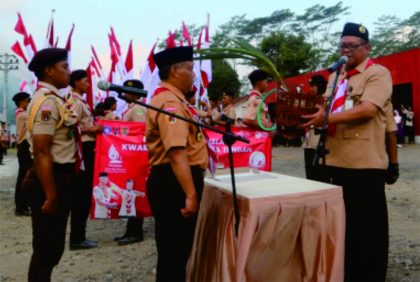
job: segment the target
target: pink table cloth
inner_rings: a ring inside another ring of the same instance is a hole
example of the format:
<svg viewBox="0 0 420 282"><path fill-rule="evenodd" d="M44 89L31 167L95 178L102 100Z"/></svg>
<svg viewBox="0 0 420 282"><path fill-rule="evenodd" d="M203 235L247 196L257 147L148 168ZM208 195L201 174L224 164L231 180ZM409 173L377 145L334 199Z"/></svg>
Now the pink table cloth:
<svg viewBox="0 0 420 282"><path fill-rule="evenodd" d="M214 179L206 178L195 235L193 247L187 268L187 281L194 281L324 281L343 281L344 273L344 255L345 213L341 187L274 173L262 172L258 173L236 173L236 182L240 214L240 222L238 238L235 234L230 175L218 176Z"/></svg>

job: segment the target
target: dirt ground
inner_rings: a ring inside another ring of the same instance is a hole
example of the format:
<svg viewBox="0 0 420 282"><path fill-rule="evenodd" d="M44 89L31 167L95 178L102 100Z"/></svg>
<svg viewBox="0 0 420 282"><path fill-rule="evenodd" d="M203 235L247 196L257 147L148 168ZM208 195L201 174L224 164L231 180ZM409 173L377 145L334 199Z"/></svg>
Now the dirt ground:
<svg viewBox="0 0 420 282"><path fill-rule="evenodd" d="M153 219L146 219L144 227L145 231L145 238L143 242L126 246L118 246L113 240L114 236L121 235L125 229L125 220L97 220L88 222L88 238L98 240L99 247L91 250L71 251L67 247L59 265L54 269L52 281L155 281L156 250L154 240ZM406 145L399 149L400 169L400 178L395 185L387 187L387 192L390 227L390 247L388 281L420 281L420 199L419 195L420 183L420 145ZM14 151L10 151L3 161L7 164L0 167L0 281L25 281L27 277L27 271L31 253L31 223L29 217L15 217L14 212L14 186L17 173L17 160ZM303 152L301 148L292 148L278 147L273 149L273 171L300 177L304 177L303 158Z"/></svg>

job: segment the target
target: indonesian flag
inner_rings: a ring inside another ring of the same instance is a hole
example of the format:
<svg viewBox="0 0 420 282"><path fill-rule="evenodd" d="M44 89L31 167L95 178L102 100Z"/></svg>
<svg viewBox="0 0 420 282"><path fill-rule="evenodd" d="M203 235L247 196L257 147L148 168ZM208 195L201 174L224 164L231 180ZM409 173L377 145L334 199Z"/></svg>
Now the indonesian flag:
<svg viewBox="0 0 420 282"><path fill-rule="evenodd" d="M17 40L12 46L11 49L13 52L21 58L22 58L25 64L28 64L28 60L25 55L24 51L22 50L21 46Z"/></svg>
<svg viewBox="0 0 420 282"><path fill-rule="evenodd" d="M126 71L124 62L122 58L122 54L121 47L118 41L115 33L113 28L111 26L111 32L109 36L111 51L115 53L117 60L116 68L120 77L121 81L126 79Z"/></svg>
<svg viewBox="0 0 420 282"><path fill-rule="evenodd" d="M17 13L18 17L18 20L15 26L14 30L18 33L23 36L23 44L25 48L27 61L30 61L35 53L37 52L37 47L36 49L35 43L32 37L32 35L28 34L28 33L20 13Z"/></svg>
<svg viewBox="0 0 420 282"><path fill-rule="evenodd" d="M31 87L30 89L29 85L25 79L22 79L19 87L19 91L21 92L25 92L31 94L32 92Z"/></svg>
<svg viewBox="0 0 420 282"><path fill-rule="evenodd" d="M182 27L183 37L187 40L188 46L192 46L193 45L192 42L188 29L184 22L182 22Z"/></svg>
<svg viewBox="0 0 420 282"><path fill-rule="evenodd" d="M53 16L54 10L51 15L50 21L48 25L46 37L44 44L44 48L50 48L54 47L54 27Z"/></svg>
<svg viewBox="0 0 420 282"><path fill-rule="evenodd" d="M158 74L158 69L154 60L153 57L154 52L158 41L156 41L151 50L147 59L146 64L141 74L140 79L144 85L145 88L148 92L146 100L147 103L149 103L152 95L153 95L155 89L159 83L160 80Z"/></svg>
<svg viewBox="0 0 420 282"><path fill-rule="evenodd" d="M133 52L132 41L131 39L129 45L125 62L125 68L127 73L126 75L126 79L131 79L134 77L133 60Z"/></svg>
<svg viewBox="0 0 420 282"><path fill-rule="evenodd" d="M176 34L169 31L168 38L167 36L166 42L167 46L166 44L166 49L173 48L177 47L176 46L175 35Z"/></svg>
<svg viewBox="0 0 420 282"><path fill-rule="evenodd" d="M207 91L209 84L212 80L212 65L211 60L203 60L201 63L201 74L202 90L200 94L201 95L201 99L207 99ZM210 47L209 26L209 15L208 17L207 24L204 28L204 41L201 47L201 48L206 49Z"/></svg>
<svg viewBox="0 0 420 282"><path fill-rule="evenodd" d="M98 56L96 52L94 47L91 44L91 48L93 55L93 59L95 64L94 65L96 69L98 72L95 74L97 75L102 79L104 80L105 78L103 71L103 69Z"/></svg>
<svg viewBox="0 0 420 282"><path fill-rule="evenodd" d="M89 89L90 93L88 93L87 98L88 103L90 104L93 110L93 106L97 104L98 102L102 102L105 98L107 96L105 91L103 91L98 88L97 87L97 83L101 80L102 80L98 66L96 64L95 60L92 58L90 63L86 71L87 71L88 75L88 80L90 85ZM91 102L88 102L90 98Z"/></svg>
<svg viewBox="0 0 420 282"><path fill-rule="evenodd" d="M195 76L193 84L193 90L195 93L196 102L196 106L197 106L200 100L200 89L202 88L201 85L201 61L199 60L194 60L194 64L193 68L195 75ZM201 31L198 38L197 48L198 51L201 47L202 33Z"/></svg>
<svg viewBox="0 0 420 282"><path fill-rule="evenodd" d="M65 48L68 52L68 63L71 70L71 42L73 33L75 26L76 25L72 24L72 27L69 33L66 44Z"/></svg>

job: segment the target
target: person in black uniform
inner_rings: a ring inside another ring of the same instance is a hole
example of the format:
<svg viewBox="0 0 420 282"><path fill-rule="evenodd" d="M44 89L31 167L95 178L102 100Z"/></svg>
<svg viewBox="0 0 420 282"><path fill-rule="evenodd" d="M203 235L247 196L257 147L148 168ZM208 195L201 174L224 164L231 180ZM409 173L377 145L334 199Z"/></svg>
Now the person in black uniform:
<svg viewBox="0 0 420 282"><path fill-rule="evenodd" d="M156 281L185 281L186 273L186 265L191 251L194 235L198 209L204 183L204 171L208 163L206 144L201 132L197 126L148 109L147 114L146 139L149 155L150 172L147 182L147 194L155 221L155 237L158 254ZM189 47L177 47L168 49L154 55L154 59L159 69L159 75L162 81L151 99L151 105L191 119L196 118L188 106L185 96L192 88L194 78L193 63L193 49Z"/></svg>
<svg viewBox="0 0 420 282"><path fill-rule="evenodd" d="M22 183L25 176L27 172L32 165L32 161L29 149L29 144L26 139L26 125L27 115L26 111L30 100L30 95L25 92L16 93L12 99L15 103L17 107L15 114L16 118L17 144L17 154L19 166L17 179L15 189L15 201L16 207L15 214L19 216L21 215L28 216L30 215L29 205L22 192Z"/></svg>
<svg viewBox="0 0 420 282"><path fill-rule="evenodd" d="M102 126L95 124L93 115L89 106L82 96L88 91L89 85L86 70L79 69L72 72L70 78L70 83L71 89L69 93L67 103L71 105L76 115L81 134L81 140L84 169L80 171L76 181L77 182L76 189L73 200L71 215L70 250L88 249L97 247L97 241L86 239L86 227L88 218L90 211L92 199L94 161L95 155L95 146L96 134L102 133Z"/></svg>
<svg viewBox="0 0 420 282"><path fill-rule="evenodd" d="M69 82L70 74L67 58L67 50L59 48L48 48L40 51L35 54L29 65L29 70L33 71L38 79L37 88L28 107L28 140L35 165L29 171L24 180L23 189L29 194L32 216L33 242L32 240L33 252L29 268L28 281L50 281L53 268L58 264L64 252L66 229L74 186L75 172L75 165L78 160L76 153L75 127L77 120L75 114L65 105L65 101L58 89L67 87Z"/></svg>

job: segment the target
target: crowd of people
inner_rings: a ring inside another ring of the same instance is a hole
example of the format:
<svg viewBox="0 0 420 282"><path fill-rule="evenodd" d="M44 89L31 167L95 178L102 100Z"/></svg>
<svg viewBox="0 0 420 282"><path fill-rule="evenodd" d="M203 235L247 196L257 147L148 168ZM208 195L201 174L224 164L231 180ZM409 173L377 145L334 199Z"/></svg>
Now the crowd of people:
<svg viewBox="0 0 420 282"><path fill-rule="evenodd" d="M38 79L38 85L33 95L19 91L13 98L16 105L17 148L19 167L16 189L16 215L32 215L33 248L28 277L28 281L49 281L53 269L59 262L64 250L67 220L71 214L70 250L90 249L99 246L97 241L86 238L86 226L93 196L98 203L98 215L107 195L101 182L108 181L107 173L101 172L99 185L92 187L96 136L103 130L97 119L146 123L146 142L149 154L150 173L147 179L147 195L154 218L156 247L158 255L156 281L185 281L186 266L191 250L204 182L204 172L208 165L208 152L201 128L134 103L141 98L134 94L123 94L131 101L121 116L116 115L117 100L111 96L91 109L83 97L89 86L86 72L82 70L69 71L67 50L58 48L48 48L37 52L28 66ZM315 180L329 182L342 186L346 213L345 281L385 281L388 253L388 224L385 194L385 183L393 184L398 179L398 161L396 147L397 124L404 122L404 130L413 142L413 112L409 106L393 113L391 101L392 83L389 71L383 67L373 63L369 57L370 47L368 30L362 25L347 22L342 33L339 48L341 54L349 58L337 81L347 84L342 110L333 112L328 117L328 134L326 145L330 152L326 157L326 167L313 163L318 137L314 129L321 126L326 115L324 105L319 105L316 113L303 117L308 121L301 126L307 129L304 158L307 177ZM195 75L193 69L193 49L189 47L175 47L154 54L161 82L153 94L150 105L193 120L200 120L209 124L223 126L228 123L260 130L260 124L269 129L273 124L266 105L260 106L267 85L268 73L258 69L248 75L252 86L245 115L239 118L233 105L234 93L228 89L223 92L220 101L214 98L199 103L201 107L196 107L195 94L191 91ZM121 245L143 241L143 217L129 217L124 235L114 238ZM310 79L311 94L329 97L334 91L332 87L335 77L333 73L327 82L322 76L315 76ZM124 82L124 86L143 89L143 82L132 79ZM2 122L0 159L4 150L5 126ZM68 86L72 89L64 97L58 90Z"/></svg>

